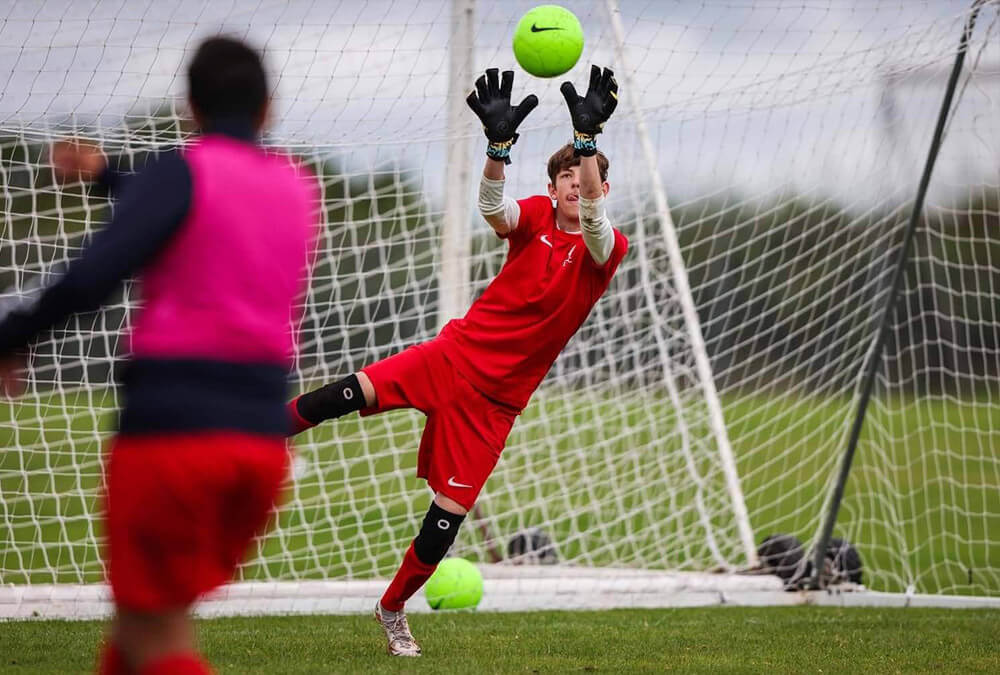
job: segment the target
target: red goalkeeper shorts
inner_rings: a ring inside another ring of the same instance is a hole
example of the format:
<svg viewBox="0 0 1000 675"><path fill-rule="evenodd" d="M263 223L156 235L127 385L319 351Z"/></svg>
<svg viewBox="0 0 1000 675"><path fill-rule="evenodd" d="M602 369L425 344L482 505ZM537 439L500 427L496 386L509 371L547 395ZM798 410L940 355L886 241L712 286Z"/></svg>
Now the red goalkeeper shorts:
<svg viewBox="0 0 1000 675"><path fill-rule="evenodd" d="M455 369L444 354L445 345L440 341L434 340L408 348L400 353L361 369L373 383L378 405L361 411L363 416L400 408L416 408L427 416L418 452L417 476L425 479L433 490L452 499L467 509L471 509L500 456L519 410L489 399L469 384Z"/></svg>
<svg viewBox="0 0 1000 675"><path fill-rule="evenodd" d="M155 435L119 435L112 441L106 466L105 520L107 529L107 558L110 583L116 606L135 611L160 611L187 607L203 594L229 581L255 537L265 530L273 513L290 461L285 439L232 432L202 432Z"/></svg>

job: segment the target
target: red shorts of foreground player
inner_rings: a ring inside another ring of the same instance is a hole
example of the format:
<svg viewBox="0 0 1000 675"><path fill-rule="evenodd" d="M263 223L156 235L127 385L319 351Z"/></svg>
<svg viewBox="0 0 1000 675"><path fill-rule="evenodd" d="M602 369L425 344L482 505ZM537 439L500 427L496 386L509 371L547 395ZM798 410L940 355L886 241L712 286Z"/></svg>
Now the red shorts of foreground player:
<svg viewBox="0 0 1000 675"><path fill-rule="evenodd" d="M434 340L408 348L400 353L362 369L372 382L376 393L377 406L360 411L363 416L400 408L416 408L428 416L419 446L417 476L424 478L435 492L444 494L467 509L471 509L498 460L519 410L489 399L469 384L454 368L445 355L446 345L440 340Z"/></svg>
<svg viewBox="0 0 1000 675"><path fill-rule="evenodd" d="M193 603L199 596L229 581L254 538L266 529L288 469L289 457L284 438L232 432L194 432L157 435L120 435L112 441L107 464L107 489L105 506L110 584L116 604L126 610L153 612L183 608Z"/></svg>

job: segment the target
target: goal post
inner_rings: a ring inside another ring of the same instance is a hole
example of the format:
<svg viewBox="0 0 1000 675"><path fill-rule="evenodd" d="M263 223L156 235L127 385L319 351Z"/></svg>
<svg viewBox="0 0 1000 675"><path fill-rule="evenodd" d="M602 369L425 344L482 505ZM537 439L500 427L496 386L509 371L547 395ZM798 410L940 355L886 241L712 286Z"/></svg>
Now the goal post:
<svg viewBox="0 0 1000 675"><path fill-rule="evenodd" d="M125 171L192 138L180 71L199 39L222 29L264 48L275 89L274 124L263 141L309 167L321 185L323 229L302 310L292 389L315 387L427 339L482 292L504 263L505 246L475 213L474 196L486 140L461 99L485 67L515 70L514 98L535 92L541 102L521 126L505 188L513 198L545 193L547 158L572 137L559 83L568 78L583 87L591 62L615 69L623 99L598 142L611 161L607 212L631 243L617 275L518 420L472 524L462 529L450 554L476 560L486 572L485 609L821 601L784 590L778 576L746 574L763 539L781 533L815 544L858 404L858 389L920 177L919 156L931 141L956 41L972 12L972 1L887 5L834 0L783 2L585 0L571 5L585 30L584 58L564 78L536 79L519 70L509 45L515 24L532 3L477 0L364 1L331 6L294 0L241 6L205 2L195 22L172 6L97 1L47 14L31 2L14 2L0 30L0 281L0 301L29 292L75 254L113 208L106 196L86 185L55 185L45 146L52 137L78 134L99 144ZM987 604L1000 600L1000 303L1000 130L1000 2L982 2L892 322L832 536L850 541L863 560L865 602ZM106 610L99 515L102 453L121 400L114 378L141 290L127 283L101 312L71 318L33 346L25 397L0 403L0 616L91 615ZM414 466L423 417L413 410L325 424L297 438L293 473L275 529L256 543L236 582L205 602L204 613L350 611L374 598L396 567L430 500ZM547 566L517 555L539 530L552 542Z"/></svg>
<svg viewBox="0 0 1000 675"><path fill-rule="evenodd" d="M437 314L437 329L442 329L447 322L463 315L469 304L469 273L471 193L475 173L471 165L472 138L469 134L468 111L465 101L472 80L476 77L474 40L475 2L471 0L452 0L447 108L449 148L445 169L445 203L441 236L440 308Z"/></svg>
<svg viewBox="0 0 1000 675"><path fill-rule="evenodd" d="M663 183L641 107L633 104L636 132L649 173L656 215L660 223L663 240L668 250L672 280L676 288L705 404L709 412L710 425L719 457L744 553L747 567L755 567L759 561L730 443L712 371L676 233L664 190ZM621 95L627 99L633 89L631 71L625 51L626 40L617 0L606 0L606 9L614 37L617 62L622 69L622 77L625 87ZM658 338L672 405L680 411L681 405L671 373L670 358L663 348L663 339ZM684 435L686 426L678 415L678 427ZM705 528L710 542L714 539L710 528ZM657 308L651 305L650 312L658 312Z"/></svg>

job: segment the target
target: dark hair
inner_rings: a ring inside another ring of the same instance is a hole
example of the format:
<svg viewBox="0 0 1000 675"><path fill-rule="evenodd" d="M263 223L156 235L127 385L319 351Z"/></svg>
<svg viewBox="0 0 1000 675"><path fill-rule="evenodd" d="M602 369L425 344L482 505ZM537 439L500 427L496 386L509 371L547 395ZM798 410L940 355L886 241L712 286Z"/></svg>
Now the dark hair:
<svg viewBox="0 0 1000 675"><path fill-rule="evenodd" d="M201 116L208 120L229 117L257 117L264 109L268 99L268 84L261 57L256 51L240 40L220 36L207 39L200 45L188 69L189 95L191 102Z"/></svg>
<svg viewBox="0 0 1000 675"><path fill-rule="evenodd" d="M574 166L579 166L580 162L580 157L574 154L574 145L570 143L561 148L548 159L547 171L550 181L554 186L557 176L563 171ZM600 175L602 181L607 181L609 165L609 161L603 153L598 151L596 156Z"/></svg>

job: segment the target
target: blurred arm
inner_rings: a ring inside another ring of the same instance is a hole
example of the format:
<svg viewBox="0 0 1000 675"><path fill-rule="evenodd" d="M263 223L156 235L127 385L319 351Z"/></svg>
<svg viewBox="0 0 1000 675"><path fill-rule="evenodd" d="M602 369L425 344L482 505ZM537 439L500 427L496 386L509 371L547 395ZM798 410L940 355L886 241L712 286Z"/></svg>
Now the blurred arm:
<svg viewBox="0 0 1000 675"><path fill-rule="evenodd" d="M127 182L114 209L114 216L107 226L96 234L80 255L50 285L14 295L7 293L0 304L0 355L9 353L27 345L40 333L72 314L97 309L119 284L151 260L164 246L186 217L191 201L191 176L186 163L177 153L169 153Z"/></svg>

